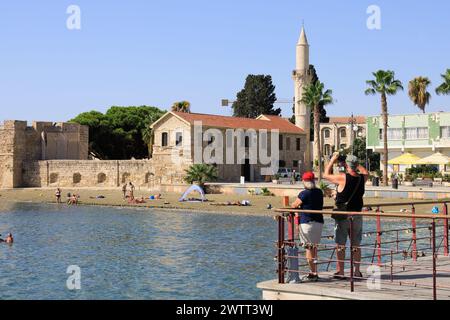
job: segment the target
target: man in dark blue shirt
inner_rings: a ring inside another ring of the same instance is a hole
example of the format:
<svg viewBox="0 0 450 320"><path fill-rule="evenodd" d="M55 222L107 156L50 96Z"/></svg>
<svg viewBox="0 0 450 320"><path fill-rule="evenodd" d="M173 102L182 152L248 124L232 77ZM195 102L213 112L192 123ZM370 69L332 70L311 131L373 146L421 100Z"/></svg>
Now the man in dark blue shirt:
<svg viewBox="0 0 450 320"><path fill-rule="evenodd" d="M317 247L321 239L324 222L323 215L321 214L307 213L301 213L299 231L300 239L306 250L306 256L310 269L310 273L302 278L302 281L312 281L314 282L318 280L317 266L315 262L317 258ZM315 181L315 177L313 172L306 172L302 178L305 190L300 193L297 200L293 203L292 207L307 210L323 210L323 193L320 189L316 188Z"/></svg>

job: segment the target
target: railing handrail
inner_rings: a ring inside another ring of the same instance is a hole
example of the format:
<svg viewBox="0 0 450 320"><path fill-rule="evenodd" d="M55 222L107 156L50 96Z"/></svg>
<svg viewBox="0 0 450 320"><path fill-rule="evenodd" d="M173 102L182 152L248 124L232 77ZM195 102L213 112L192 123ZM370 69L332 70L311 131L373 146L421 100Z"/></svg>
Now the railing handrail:
<svg viewBox="0 0 450 320"><path fill-rule="evenodd" d="M397 207L404 206L413 205L442 204L450 203L450 199L446 200L435 200L419 201L401 202L391 203L371 204L366 204L363 206L368 207L376 208L391 207ZM325 206L322 208L327 209L332 209L335 207L333 206Z"/></svg>
<svg viewBox="0 0 450 320"><path fill-rule="evenodd" d="M284 216L283 214L290 214L294 213L297 216L302 213L312 214L333 215L359 216L370 217L402 218L409 219L415 218L416 219L444 220L450 220L450 215L432 214L419 214L397 213L385 213L377 212L373 213L369 212L329 211L307 210L301 209L281 208L274 211L280 213L280 216Z"/></svg>

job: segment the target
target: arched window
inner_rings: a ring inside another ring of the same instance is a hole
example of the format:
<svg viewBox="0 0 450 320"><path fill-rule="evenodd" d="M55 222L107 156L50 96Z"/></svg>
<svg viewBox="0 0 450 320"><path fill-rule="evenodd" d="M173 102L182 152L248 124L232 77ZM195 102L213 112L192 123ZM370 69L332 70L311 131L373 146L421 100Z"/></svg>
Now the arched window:
<svg viewBox="0 0 450 320"><path fill-rule="evenodd" d="M100 184L105 182L106 180L106 174L102 173L99 173L97 177L97 183L99 183Z"/></svg>
<svg viewBox="0 0 450 320"><path fill-rule="evenodd" d="M161 138L161 143L162 147L164 147L168 146L168 134L167 132L163 132Z"/></svg>
<svg viewBox="0 0 450 320"><path fill-rule="evenodd" d="M126 172L122 174L122 183L126 183L129 179L130 177L130 173Z"/></svg>
<svg viewBox="0 0 450 320"><path fill-rule="evenodd" d="M153 175L154 177L154 174L149 172L147 172L145 176L145 183L149 183L152 178Z"/></svg>
<svg viewBox="0 0 450 320"><path fill-rule="evenodd" d="M77 184L81 182L81 175L80 173L77 173L73 174L73 183L76 184Z"/></svg>
<svg viewBox="0 0 450 320"><path fill-rule="evenodd" d="M340 131L340 136L341 138L345 138L347 137L347 133L346 128L341 128Z"/></svg>
<svg viewBox="0 0 450 320"><path fill-rule="evenodd" d="M324 137L326 138L330 138L331 134L331 130L329 129L325 129L324 132Z"/></svg>
<svg viewBox="0 0 450 320"><path fill-rule="evenodd" d="M59 174L57 173L51 173L49 179L50 177L50 181L49 181L51 184L56 183L58 182Z"/></svg>

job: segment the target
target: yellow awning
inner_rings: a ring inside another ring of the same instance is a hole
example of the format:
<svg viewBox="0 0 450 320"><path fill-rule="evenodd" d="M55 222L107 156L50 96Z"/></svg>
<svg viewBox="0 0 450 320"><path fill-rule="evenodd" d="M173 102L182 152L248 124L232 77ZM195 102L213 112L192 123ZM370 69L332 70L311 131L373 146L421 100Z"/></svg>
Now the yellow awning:
<svg viewBox="0 0 450 320"><path fill-rule="evenodd" d="M398 157L388 161L388 164L395 165L413 165L418 164L418 163L421 159L417 156L413 154L409 153L404 153L404 154Z"/></svg>
<svg viewBox="0 0 450 320"><path fill-rule="evenodd" d="M439 152L432 155L422 159L418 162L418 164L429 165L445 165L450 164L450 157L449 157Z"/></svg>

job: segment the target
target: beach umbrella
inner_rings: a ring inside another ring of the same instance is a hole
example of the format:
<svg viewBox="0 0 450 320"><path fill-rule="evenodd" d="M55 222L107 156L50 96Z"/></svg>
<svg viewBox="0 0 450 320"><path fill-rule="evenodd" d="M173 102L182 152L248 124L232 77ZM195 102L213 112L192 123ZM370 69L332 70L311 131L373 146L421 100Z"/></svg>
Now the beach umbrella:
<svg viewBox="0 0 450 320"><path fill-rule="evenodd" d="M405 153L400 156L389 161L388 160L388 164L395 165L413 165L418 164L418 163L421 159L417 156L413 154L409 153Z"/></svg>
<svg viewBox="0 0 450 320"><path fill-rule="evenodd" d="M450 164L450 157L438 152L430 156L424 158L419 161L418 164L427 165L446 165Z"/></svg>

